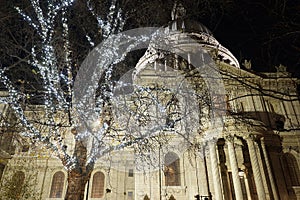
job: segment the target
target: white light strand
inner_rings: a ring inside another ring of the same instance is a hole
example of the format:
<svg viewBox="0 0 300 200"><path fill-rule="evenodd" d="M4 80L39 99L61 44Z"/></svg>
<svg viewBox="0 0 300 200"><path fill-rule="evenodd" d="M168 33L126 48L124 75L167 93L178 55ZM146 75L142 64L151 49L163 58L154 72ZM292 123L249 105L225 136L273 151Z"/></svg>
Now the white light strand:
<svg viewBox="0 0 300 200"><path fill-rule="evenodd" d="M109 12L106 18L107 19L104 19L99 15L95 12L95 9L90 1L90 0L87 1L87 6L89 10L96 19L98 23L98 27L102 33L103 37L106 38L110 35L117 32L121 32L125 23L125 20L122 13L122 9L118 9L117 11L117 0L112 0L110 5ZM92 43L89 40L90 44ZM88 38L87 38L88 40L90 39Z"/></svg>
<svg viewBox="0 0 300 200"><path fill-rule="evenodd" d="M35 142L39 142L44 145L47 149L51 149L52 151L56 153L57 156L61 158L66 159L68 158L68 156L62 147L62 145L58 145L54 144L50 141L48 136L43 133L42 133L37 129L33 125L27 118L25 115L24 111L21 104L17 101L24 96L18 90L14 88L12 84L5 74L5 69L0 69L0 79L1 81L8 90L8 94L9 94L7 98L3 99L1 103L9 104L24 127L26 131L27 132L21 132L20 134L25 137L31 138L31 140Z"/></svg>
<svg viewBox="0 0 300 200"><path fill-rule="evenodd" d="M32 69L33 73L40 76L42 80L42 85L44 94L45 116L46 117L49 130L48 137L45 132L41 133L35 128L31 122L27 120L22 107L18 103L19 96L21 95L17 90L13 88L3 71L2 72L0 77L8 89L10 95L9 100L12 107L22 123L28 131L21 134L24 136L33 138L45 144L49 148L56 152L58 156L63 160L69 159L69 157L66 153L65 148L60 135L61 135L59 125L55 120L55 114L57 110L68 108L71 109L69 103L66 98L60 84L62 80L66 83L68 88L67 95L71 97L72 74L69 43L68 36L68 29L66 13L68 8L73 4L74 0L58 1L47 1L47 10L43 11L39 0L30 0L31 4L34 10L35 16L31 17L25 14L20 8L16 7L16 9L26 22L28 22L37 32L41 38L41 49L37 46L33 46L31 53L32 53L32 59L28 61L28 64L32 65L35 69ZM65 76L61 73L59 73L57 59L53 44L53 37L55 26L55 19L60 11L62 14L62 19L65 59L67 71L67 76ZM37 21L35 23L32 19L36 17ZM37 56L36 52L40 52ZM51 138L55 138L54 142Z"/></svg>
<svg viewBox="0 0 300 200"><path fill-rule="evenodd" d="M65 59L67 71L67 75L66 79L62 79L64 80L66 85L67 85L67 93L66 98L69 98L69 101L66 101L66 107L70 109L71 109L72 88L73 83L72 68L72 62L71 57L70 59L71 53L69 39L69 35L68 20L66 15L67 13L66 9L68 8L64 6L62 14L63 33L64 45L65 55ZM62 72L61 72L61 75L64 73ZM66 76L62 76L62 78ZM67 5L69 5L68 3Z"/></svg>
<svg viewBox="0 0 300 200"><path fill-rule="evenodd" d="M60 3L48 1L48 8L47 12L42 10L38 0L32 0L31 2L38 20L38 23L32 21L30 17L25 15L19 10L19 12L27 22L40 32L43 45L39 55L37 55L38 47L36 46L32 48L32 60L28 63L38 69L37 73L41 76L45 92L44 101L46 114L49 126L57 127L49 130L49 137L40 137L44 143L52 138L58 139L49 143L56 146L59 157L64 160L68 168L76 167L76 162L78 158L68 156L63 148L63 143L61 139L58 125L55 121L55 110L65 108L66 104L70 108L69 102L67 102L60 85L62 80L68 87L67 95L71 96L73 80L72 73L72 62L70 56L71 54L69 40L69 33L67 15L67 8L72 5L73 1L64 1ZM106 141L108 124L103 123L101 129L94 133L92 130L85 130L77 135L75 141L79 140L83 141L93 137L92 148L89 155L87 164L92 163L101 155L108 151L121 149L133 143L124 142L124 144L112 145ZM117 8L117 0L113 0L110 5L109 12L105 20L93 11L95 10L88 0L88 8L97 20L99 29L101 29L104 39L114 33L122 30L125 22L122 10ZM65 55L64 60L66 65L67 73L59 72L56 54L52 43L55 25L54 24L55 18L60 11L62 14L63 38ZM105 83L102 89L102 94L108 99L112 99L113 95L113 84L111 79L114 65L124 59L127 53L123 53L121 57L115 60L113 64L109 66L105 73ZM115 43L119 42L119 38L113 38L117 40L109 40L103 45L107 47L106 55L97 63L97 68L101 68L109 61L104 58L116 57L118 54L118 49L112 49ZM84 106L89 105L91 94L95 94L95 92L98 87L98 81L94 75L90 78L94 84L88 88L83 102L77 107L78 111L82 110L86 110ZM91 120L90 116L95 118L91 119L96 121L102 112L101 106L105 105L105 100L101 98L96 100L96 105L95 109L81 115L82 117ZM135 38L127 38L133 42L127 49L127 52L134 48L142 41L149 40L145 37ZM91 46L95 45L90 36L86 34L86 37ZM24 121L25 124L31 125L28 121ZM90 114L96 111L96 114Z"/></svg>
<svg viewBox="0 0 300 200"><path fill-rule="evenodd" d="M33 20L27 15L23 12L22 11L19 7L15 7L15 8L18 12L23 18L23 19L31 25L39 34L41 37L41 34L39 26L33 22Z"/></svg>
<svg viewBox="0 0 300 200"><path fill-rule="evenodd" d="M88 41L92 48L93 47L95 46L95 43L94 43L89 35L86 35L86 37Z"/></svg>

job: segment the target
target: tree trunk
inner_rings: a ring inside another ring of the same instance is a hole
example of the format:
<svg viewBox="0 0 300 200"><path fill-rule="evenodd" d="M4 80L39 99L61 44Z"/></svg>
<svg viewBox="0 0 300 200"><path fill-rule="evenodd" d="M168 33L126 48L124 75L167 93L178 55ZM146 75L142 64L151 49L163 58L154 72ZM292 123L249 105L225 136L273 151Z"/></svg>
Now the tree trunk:
<svg viewBox="0 0 300 200"><path fill-rule="evenodd" d="M86 147L82 141L76 140L75 146L74 153L73 157L76 158L76 166L68 171L68 180L67 191L65 196L65 200L83 200L84 198L85 186L90 177L92 171L94 166L94 163L92 162L87 165L86 166L87 155L87 151ZM65 167L66 166L66 162L64 162Z"/></svg>
<svg viewBox="0 0 300 200"><path fill-rule="evenodd" d="M72 170L68 172L68 183L67 190L65 198L65 200L83 200L84 198L85 186L89 178L89 174L85 174L80 173L76 170Z"/></svg>

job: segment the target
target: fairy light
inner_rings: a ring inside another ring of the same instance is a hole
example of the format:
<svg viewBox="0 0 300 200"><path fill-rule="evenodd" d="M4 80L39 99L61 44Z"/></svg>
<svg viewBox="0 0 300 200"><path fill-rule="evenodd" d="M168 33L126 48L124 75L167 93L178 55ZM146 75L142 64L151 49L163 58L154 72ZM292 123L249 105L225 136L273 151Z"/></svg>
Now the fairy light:
<svg viewBox="0 0 300 200"><path fill-rule="evenodd" d="M45 145L45 147L55 152L60 159L65 160L71 158L66 153L64 146L63 140L59 126L55 121L55 115L56 111L65 108L71 109L69 103L70 103L64 95L64 92L60 86L60 82L63 81L67 86L67 95L71 97L71 87L73 82L71 67L70 50L68 37L69 33L66 14L68 8L73 4L74 0L68 0L60 2L47 1L48 5L46 12L42 10L39 0L31 0L30 3L34 10L35 20L31 17L23 12L20 8L16 7L16 9L26 22L36 30L41 39L42 43L41 50L37 46L33 46L31 52L33 57L27 63L34 67L33 73L40 76L44 93L44 105L45 119L46 117L49 130L47 134L45 131L41 132L36 128L34 124L27 119L25 112L22 108L21 104L18 103L19 99L25 98L21 92L14 88L9 80L5 75L4 70L0 71L0 78L8 90L9 96L5 101L11 105L21 123L25 127L26 131L20 134L30 138L34 141L38 141ZM52 44L55 25L55 19L59 13L62 13L63 40L64 44L65 60L67 71L67 76L59 72L58 67L57 59L54 48ZM28 99L28 94L24 96ZM35 54L40 51L39 55Z"/></svg>
<svg viewBox="0 0 300 200"><path fill-rule="evenodd" d="M32 27L40 34L40 31L39 26L34 23L32 19L23 12L22 11L19 7L15 7L15 8L18 12L23 18L23 19L29 23L29 25L30 23Z"/></svg>
<svg viewBox="0 0 300 200"><path fill-rule="evenodd" d="M92 48L93 47L95 46L95 43L94 43L89 35L86 35L86 37L88 41Z"/></svg>
<svg viewBox="0 0 300 200"><path fill-rule="evenodd" d="M66 7L64 7L62 19L63 29L64 49L66 53L65 54L65 59L67 71L67 76L64 80L67 86L67 98L70 98L71 100L72 94L72 89L73 81L71 60L70 56L71 53L69 41L69 33L68 22L66 14ZM67 108L71 109L70 101L69 103L67 100L66 105ZM66 6L70 6L68 3ZM68 1L64 2L67 3L67 2Z"/></svg>
<svg viewBox="0 0 300 200"><path fill-rule="evenodd" d="M96 19L98 23L98 27L102 32L103 37L106 38L110 35L116 32L121 32L125 23L125 19L122 13L122 9L118 9L117 11L117 0L112 0L109 8L109 12L106 18L107 19L104 19L99 15L95 12L95 9L90 1L90 0L87 1L87 6L89 10ZM89 36L86 36L91 45L92 44L89 39Z"/></svg>
<svg viewBox="0 0 300 200"><path fill-rule="evenodd" d="M2 99L2 103L4 103L9 104L14 111L19 120L26 130L25 132L21 132L20 135L27 137L32 139L32 141L39 141L46 147L57 153L58 157L66 157L66 154L59 149L59 146L53 144L48 140L49 138L42 133L37 129L34 126L27 118L22 107L18 102L19 99L23 96L18 90L14 88L12 84L5 74L5 70L1 68L0 73L0 77L1 81L8 90L8 94L10 94L4 99Z"/></svg>
<svg viewBox="0 0 300 200"><path fill-rule="evenodd" d="M72 97L72 87L73 83L71 54L69 38L69 31L67 15L68 8L73 4L74 0L58 1L47 1L48 5L46 10L42 10L39 0L31 0L31 4L34 9L35 18L27 15L20 9L16 8L25 21L27 21L37 32L41 38L42 48L35 46L31 49L32 57L28 63L34 67L35 74L41 77L44 94L44 104L43 110L49 126L46 131L38 130L33 123L28 120L18 100L24 98L23 94L12 87L4 73L0 73L0 77L4 82L9 91L9 97L7 101L11 104L21 122L26 129L21 135L32 138L42 143L45 147L54 151L59 158L64 161L64 165L69 169L76 167L79 158L74 157L67 154L62 136L62 131L55 119L56 115L56 111L67 108L72 112L75 121L74 126L84 122L89 123L97 122L101 117L103 110L103 106L109 106L106 99L100 98L96 98L96 106L94 110L89 110L85 113L81 113L86 107L93 96L98 86L97 76L94 74L91 78L93 84L88 88L82 102L78 106L76 111L72 108L71 101L67 101L68 97ZM75 141L82 141L86 144L90 143L92 147L89 151L87 164L94 163L101 156L110 151L122 149L133 144L142 145L141 139L137 137L130 138L125 135L126 140L123 142L112 143L111 136L108 131L110 124L104 122L98 125L97 131L91 130L88 123L86 129L76 134ZM96 13L90 1L88 1L88 8L92 14L97 20L99 29L101 29L104 39L113 33L121 31L125 23L125 18L121 9L117 5L117 0L112 0L109 9L108 15L103 19L100 15ZM132 41L120 58L116 59L113 64L109 66L105 73L105 82L101 89L102 94L110 101L113 97L113 87L112 76L115 64L125 59L127 52L134 48L141 42L149 40L149 38L142 36L128 37L128 41ZM55 23L55 19L60 12L62 15L61 20L63 31L62 33L64 53L65 71L58 69L58 61L53 42ZM107 47L106 55L97 63L98 70L109 61L105 57L115 57L119 54L118 49L113 49L112 44L120 42L118 37L105 41L103 45ZM96 45L90 36L86 35L87 40L91 46ZM67 92L62 90L61 85L62 82L67 85ZM154 103L158 103L158 108L163 109L154 96L152 96ZM150 93L150 88L144 88L140 91ZM77 112L83 120L76 116ZM162 128L156 128L154 132Z"/></svg>
<svg viewBox="0 0 300 200"><path fill-rule="evenodd" d="M121 7L118 11L117 15L116 20L120 20L117 22L119 23L118 32L121 32L123 30L125 23L126 20L122 13L123 13Z"/></svg>

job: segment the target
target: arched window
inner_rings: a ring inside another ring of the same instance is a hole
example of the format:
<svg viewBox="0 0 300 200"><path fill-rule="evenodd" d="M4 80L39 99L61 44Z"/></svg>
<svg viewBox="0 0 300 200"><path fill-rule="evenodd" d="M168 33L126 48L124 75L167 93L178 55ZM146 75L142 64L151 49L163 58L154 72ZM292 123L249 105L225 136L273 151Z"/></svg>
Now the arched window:
<svg viewBox="0 0 300 200"><path fill-rule="evenodd" d="M143 199L144 200L150 200L150 199L147 194L146 194Z"/></svg>
<svg viewBox="0 0 300 200"><path fill-rule="evenodd" d="M289 153L285 153L283 159L284 163L284 167L286 172L290 179L291 185L294 186L299 186L300 184L300 175L299 168L297 162L297 161L293 155Z"/></svg>
<svg viewBox="0 0 300 200"><path fill-rule="evenodd" d="M169 199L170 200L176 200L174 196L172 194Z"/></svg>
<svg viewBox="0 0 300 200"><path fill-rule="evenodd" d="M21 199L22 196L21 195L24 182L25 178L25 176L24 172L20 171L15 172L12 178L12 183L14 187L12 193L14 198L17 199Z"/></svg>
<svg viewBox="0 0 300 200"><path fill-rule="evenodd" d="M93 175L92 188L91 198L102 198L104 195L104 185L105 175L101 172L97 172Z"/></svg>
<svg viewBox="0 0 300 200"><path fill-rule="evenodd" d="M51 187L50 198L62 198L62 195L64 186L65 174L61 171L56 172L53 176L52 183Z"/></svg>
<svg viewBox="0 0 300 200"><path fill-rule="evenodd" d="M168 186L180 186L180 162L179 157L174 153L170 152L165 155L164 165L165 163L165 169L164 173L165 177L165 185Z"/></svg>

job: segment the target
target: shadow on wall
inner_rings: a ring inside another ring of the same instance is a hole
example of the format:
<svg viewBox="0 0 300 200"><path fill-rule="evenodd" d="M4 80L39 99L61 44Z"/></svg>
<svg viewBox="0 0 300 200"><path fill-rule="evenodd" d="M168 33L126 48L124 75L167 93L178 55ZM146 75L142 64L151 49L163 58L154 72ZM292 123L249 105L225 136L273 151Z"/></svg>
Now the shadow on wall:
<svg viewBox="0 0 300 200"><path fill-rule="evenodd" d="M283 131L285 130L284 127L286 120L284 116L273 112L244 112L240 113L230 113L234 116L239 116L239 117L241 121L249 119L252 119L260 121L266 126L267 130L272 130Z"/></svg>

